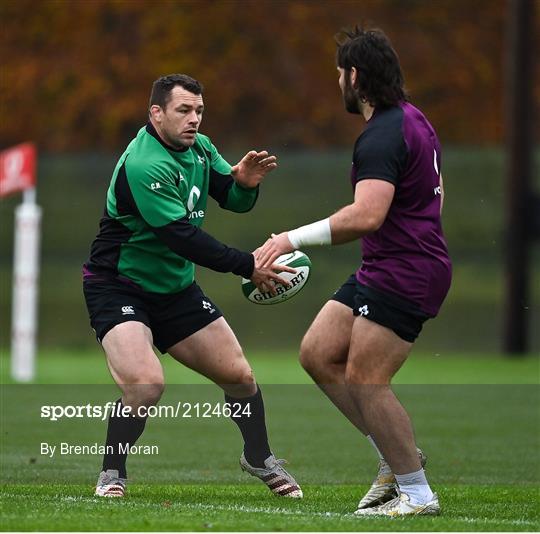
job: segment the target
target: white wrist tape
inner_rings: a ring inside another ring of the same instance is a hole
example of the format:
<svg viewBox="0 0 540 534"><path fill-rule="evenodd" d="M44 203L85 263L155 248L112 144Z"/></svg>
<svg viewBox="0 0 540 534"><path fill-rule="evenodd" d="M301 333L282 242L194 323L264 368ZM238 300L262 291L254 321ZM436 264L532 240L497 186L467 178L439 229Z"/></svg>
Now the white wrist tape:
<svg viewBox="0 0 540 534"><path fill-rule="evenodd" d="M325 219L293 230L288 232L288 238L295 249L299 249L304 246L317 245L331 245L331 230L329 217Z"/></svg>

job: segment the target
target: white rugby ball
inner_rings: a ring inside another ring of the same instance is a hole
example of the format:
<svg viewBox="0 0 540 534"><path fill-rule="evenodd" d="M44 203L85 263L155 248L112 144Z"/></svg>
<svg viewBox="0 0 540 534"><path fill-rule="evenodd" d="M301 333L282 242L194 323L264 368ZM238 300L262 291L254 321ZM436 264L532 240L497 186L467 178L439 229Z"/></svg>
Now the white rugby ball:
<svg viewBox="0 0 540 534"><path fill-rule="evenodd" d="M242 278L242 291L245 297L252 303L263 305L277 304L286 301L295 295L304 287L308 280L311 270L311 262L308 256L299 250L278 257L274 263L291 267L296 270L296 274L285 272L279 273L279 276L288 282L287 287L277 283L275 288L278 294L274 296L269 292L260 292L258 288L249 279Z"/></svg>

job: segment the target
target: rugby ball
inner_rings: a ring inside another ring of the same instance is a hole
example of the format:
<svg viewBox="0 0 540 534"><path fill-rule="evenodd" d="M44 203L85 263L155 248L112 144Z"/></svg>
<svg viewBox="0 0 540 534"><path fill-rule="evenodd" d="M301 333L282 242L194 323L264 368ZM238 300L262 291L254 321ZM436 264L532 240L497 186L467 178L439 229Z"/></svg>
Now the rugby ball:
<svg viewBox="0 0 540 534"><path fill-rule="evenodd" d="M285 272L279 273L279 276L288 282L287 287L280 284L275 286L278 295L273 296L270 292L260 292L258 288L249 279L242 278L242 291L245 297L252 303L263 305L277 304L286 301L295 295L304 287L308 280L311 270L311 262L308 256L302 252L297 250L292 253L285 254L278 257L274 263L280 265L285 265L295 269L297 274Z"/></svg>

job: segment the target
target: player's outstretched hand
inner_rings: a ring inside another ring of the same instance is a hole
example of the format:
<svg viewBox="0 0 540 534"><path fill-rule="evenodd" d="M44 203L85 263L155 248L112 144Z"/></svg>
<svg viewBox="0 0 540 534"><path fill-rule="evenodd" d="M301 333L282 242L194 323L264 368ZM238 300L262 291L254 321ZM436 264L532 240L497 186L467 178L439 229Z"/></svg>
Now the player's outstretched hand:
<svg viewBox="0 0 540 534"><path fill-rule="evenodd" d="M271 234L271 238L269 239L260 247L254 252L256 263L265 268L269 268L279 256L295 250L288 238L288 232L284 232L280 234Z"/></svg>
<svg viewBox="0 0 540 534"><path fill-rule="evenodd" d="M285 286L289 285L287 281L280 277L278 273L287 272L295 274L296 270L290 267L283 265L275 265L271 264L269 268L262 267L255 258L255 267L252 275L251 280L261 292L270 292L274 297L277 293L275 289L276 283Z"/></svg>
<svg viewBox="0 0 540 534"><path fill-rule="evenodd" d="M269 155L267 151L258 152L253 150L247 153L237 164L232 167L232 174L236 182L240 185L247 188L254 188L259 185L267 173L273 170L277 167L277 157Z"/></svg>

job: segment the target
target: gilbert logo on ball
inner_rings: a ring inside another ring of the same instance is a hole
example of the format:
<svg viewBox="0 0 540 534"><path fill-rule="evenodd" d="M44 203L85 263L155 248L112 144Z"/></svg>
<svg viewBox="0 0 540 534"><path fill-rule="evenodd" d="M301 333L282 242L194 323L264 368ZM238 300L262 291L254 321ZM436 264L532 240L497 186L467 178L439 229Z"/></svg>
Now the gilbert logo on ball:
<svg viewBox="0 0 540 534"><path fill-rule="evenodd" d="M309 277L311 270L311 262L308 256L299 250L294 252L280 256L274 263L288 266L296 270L295 274L283 272L278 275L289 283L285 286L280 284L276 285L277 295L273 296L270 292L260 292L258 288L248 279L242 279L242 290L245 297L252 303L264 305L275 304L286 301L298 293L305 285Z"/></svg>

